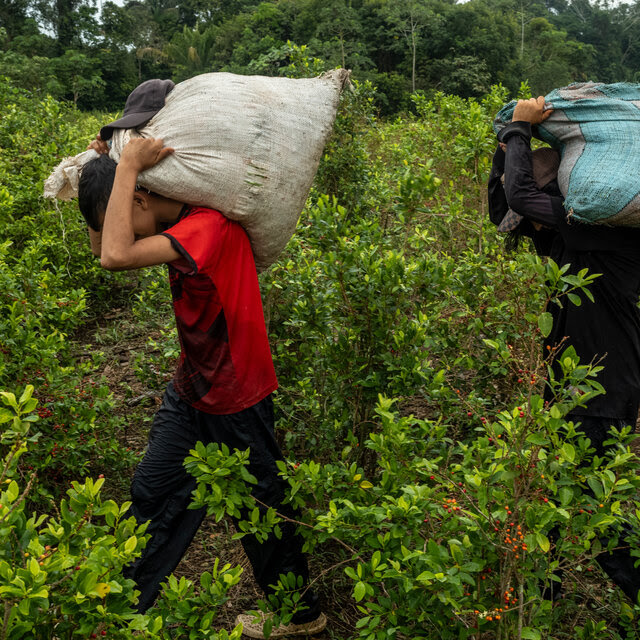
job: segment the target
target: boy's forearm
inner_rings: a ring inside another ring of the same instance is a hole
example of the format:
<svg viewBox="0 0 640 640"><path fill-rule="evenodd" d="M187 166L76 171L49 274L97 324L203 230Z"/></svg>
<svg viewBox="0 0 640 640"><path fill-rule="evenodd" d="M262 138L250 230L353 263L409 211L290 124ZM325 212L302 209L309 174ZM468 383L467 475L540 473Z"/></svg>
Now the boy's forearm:
<svg viewBox="0 0 640 640"><path fill-rule="evenodd" d="M121 154L103 224L102 239L101 266L109 270L134 269L173 261L179 257L179 253L173 248L170 240L166 237L157 234L156 213L150 209L148 202L139 202L134 206L135 188L139 173L156 165L173 152L172 148L164 147L162 139L136 138L127 143ZM138 229L141 236L137 239L133 220L134 212L136 216L146 209L145 214L151 217L152 229L145 227L143 233Z"/></svg>
<svg viewBox="0 0 640 640"><path fill-rule="evenodd" d="M136 241L133 228L133 197L138 176L138 169L125 162L121 162L116 169L116 174L104 221L102 233L101 264L104 268L111 269L126 268L128 252Z"/></svg>
<svg viewBox="0 0 640 640"><path fill-rule="evenodd" d="M101 231L96 231L88 227L89 238L91 250L94 256L100 258L101 256L102 235Z"/></svg>

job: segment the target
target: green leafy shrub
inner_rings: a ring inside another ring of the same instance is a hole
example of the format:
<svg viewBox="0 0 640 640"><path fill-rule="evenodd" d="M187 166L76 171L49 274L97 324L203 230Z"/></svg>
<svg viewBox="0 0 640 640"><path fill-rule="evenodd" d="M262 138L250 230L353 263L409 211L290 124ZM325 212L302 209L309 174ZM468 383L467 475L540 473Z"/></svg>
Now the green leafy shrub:
<svg viewBox="0 0 640 640"><path fill-rule="evenodd" d="M113 402L107 389L96 379L99 360L94 353L80 364L72 353L70 338L88 319L90 307L103 310L123 291L112 282L126 284L126 277L107 278L88 248L86 229L74 204L55 204L42 198L43 183L49 172L62 157L78 153L78 146L92 138L99 127L98 118L84 116L49 97L37 97L0 80L0 103L5 114L0 125L0 182L7 185L0 193L0 212L3 221L0 232L0 388L17 382L37 381L42 414L42 450L26 453L21 462L26 471L40 471L41 481L33 492L42 496L54 494L71 479L83 474L91 467L94 472L107 467L122 470L132 464L134 457L121 446L116 436L120 423L113 413ZM95 308L95 301L99 297L102 303Z"/></svg>
<svg viewBox="0 0 640 640"><path fill-rule="evenodd" d="M336 558L336 567L347 563L346 574L353 582L353 596L360 612L357 637L374 639L397 635L415 638L471 638L484 631L500 637L540 638L553 628L562 610L541 597L561 569L571 582L571 572L586 573L593 571L589 563L603 550L626 544L624 525L640 526L636 513L627 508L640 487L638 458L630 449L630 428L612 435L613 448L604 460L592 456L589 441L562 417L595 389L592 366L580 365L572 348L562 355L565 380L578 394L558 391L560 401L549 408L536 392L522 398L519 406L477 420L473 440L452 440L446 423L399 416L393 409L393 401L381 397L376 412L379 427L363 443L374 459L368 471L351 461L351 446L346 446L335 463L280 463L281 471L290 483L290 499L303 513L304 526L299 529L310 553L327 541L337 541L345 551ZM243 460L239 458L216 475L198 475L207 482L211 482L218 507L223 506L230 475L241 478ZM279 586L282 593L291 587L286 581ZM204 487L201 482L198 493L203 504Z"/></svg>
<svg viewBox="0 0 640 640"><path fill-rule="evenodd" d="M280 387L276 403L279 431L291 462L281 467L291 486L291 501L303 508L306 544L339 570L322 577L359 621L349 637L490 637L601 638L622 605L604 615L572 610L571 599L552 608L539 598L557 568L565 564L585 577L606 536L623 544L622 522L635 526L636 459L628 450L629 433L614 434L614 452L599 466L585 461L587 444L563 418L572 404L598 390L590 368L563 354L566 380L586 393L580 397L558 393L554 407L545 407L541 391L549 374L538 342L550 329L550 316L540 310L560 292L566 305L585 295L590 275L567 276L562 265L546 264L531 254L505 254L486 219L485 183L495 142L489 120L507 95L500 86L480 101L443 95L413 96L416 113L387 123L373 116L373 87L364 84L345 96L335 129L297 233L277 264L261 276L265 311ZM146 347L133 358L138 383L153 390L163 387L179 353L166 277L158 268L132 275L105 273L89 253L85 228L73 204L53 205L40 199L42 180L61 157L79 152L108 116L89 116L53 99L33 96L1 80L0 167L0 388L33 382L33 398L24 398L20 423L31 421L29 403L39 399L37 430L24 438L27 448L11 460L1 504L12 501L16 518L0 537L11 571L31 571L14 538L31 540L38 558L52 546L48 523L64 527L62 500L90 510L90 522L71 520L97 556L76 555L86 586L74 572L62 583L76 586L93 607L81 630L59 612L79 606L67 589L47 607L36 597L21 615L16 591L0 597L17 605L10 625L30 625L61 638L108 631L110 637L130 637L136 625L142 637L238 638L240 631L219 631L218 613L240 570L216 564L198 580L171 578L153 614L135 618L135 592L116 568L133 556L116 545L103 552L100 540L129 540L133 534L123 509L101 497L101 481L71 481L108 470L127 476L136 457L120 444L119 403L98 373L106 358L92 346L82 351L84 325L114 306L133 319L137 335L148 335ZM196 500L218 518L242 506L250 514L237 533L266 535L282 516L258 510L249 497L241 453L196 448L188 464L199 480ZM258 605L286 622L299 605L299 586L292 576L282 576L277 594ZM288 45L262 64L294 64L283 72L302 76L323 65L305 50ZM63 575L46 553L37 575L47 591ZM104 318L93 344L119 339ZM103 581L94 560L105 552L110 572ZM102 582L115 589L102 599L88 593ZM5 431L1 453L10 456L15 440Z"/></svg>
<svg viewBox="0 0 640 640"><path fill-rule="evenodd" d="M73 635L92 636L108 631L111 637L130 637L129 630L146 628L147 619L134 613L132 607L136 596L133 582L122 577L122 568L139 555L145 543L144 526L138 526L133 518L126 516L129 504L119 506L111 500L103 501L99 492L105 480L74 482L59 505L56 516L28 514L29 494L37 484L37 474L26 474L28 481L24 485L18 462L27 450L28 441L38 440L37 434L29 438L30 425L39 419L32 413L37 405L32 386L27 386L20 398L4 391L1 395L5 408L0 409L0 424L11 424L2 434L2 443L9 447L0 476L0 598L4 603L3 638L69 638Z"/></svg>
<svg viewBox="0 0 640 640"><path fill-rule="evenodd" d="M353 582L352 594L360 613L357 637L372 639L396 635L415 638L471 638L484 631L499 637L541 638L554 627L563 610L542 597L562 570L570 583L572 571L589 575L598 553L628 544L628 530L640 531L640 523L632 506L640 484L637 475L639 459L631 450L631 427L612 433L612 450L603 460L594 456L589 442L564 416L603 390L594 378L600 367L581 364L571 346L558 356L564 378L556 381L537 344L540 336L550 333L549 312L524 317L536 327L526 335L533 348L519 353L503 338L485 340L487 367L494 362L494 376L504 370L517 374L517 406L491 411L474 387L468 394L451 388L443 369L427 380L428 393L440 393L459 408L450 421L442 415L430 421L394 412L392 400L379 396L374 415L367 421L368 435L343 444L337 460L279 463L282 474L290 481L290 502L303 513L300 531L310 552L331 541L345 551L335 557L335 567L347 564L346 574ZM578 303L595 277L584 272L575 277L551 262L544 267L537 259L529 264L545 279L546 303ZM200 470L199 503L205 504L212 485L218 510L223 509L226 491L212 473L203 476ZM235 474L239 482L243 461L239 458L217 475ZM579 631L585 639L607 626L593 623ZM556 396L550 405L539 392L548 383ZM300 331L313 324L308 320L296 327ZM629 543L638 544L634 534Z"/></svg>
<svg viewBox="0 0 640 640"><path fill-rule="evenodd" d="M55 509L56 515L29 513L30 494L38 484L37 473L25 474L18 463L31 447L38 445L39 433L30 435L30 428L40 420L34 413L38 405L29 384L19 398L9 392L1 392L0 425L5 425L1 442L7 449L0 472L0 601L4 604L1 637L8 640L29 637L38 640L103 637L122 638L144 637L165 640L174 636L168 629L183 626L188 630L189 638L216 640L240 639L240 626L230 633L215 628L214 622L220 607L228 600L227 591L239 581L241 568L221 567L215 562L211 571L202 574L198 588L189 580L170 576L155 607L146 615L136 613L137 592L134 581L122 577L123 568L139 556L147 541L146 524L140 525L128 513L130 502L119 505L100 496L105 479L74 481Z"/></svg>

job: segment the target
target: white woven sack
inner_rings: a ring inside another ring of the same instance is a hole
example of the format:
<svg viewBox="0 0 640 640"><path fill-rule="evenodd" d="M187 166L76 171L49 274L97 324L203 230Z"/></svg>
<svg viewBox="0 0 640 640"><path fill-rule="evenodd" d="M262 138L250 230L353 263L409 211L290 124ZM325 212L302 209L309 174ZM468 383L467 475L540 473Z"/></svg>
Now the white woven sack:
<svg viewBox="0 0 640 640"><path fill-rule="evenodd" d="M273 263L294 232L335 118L340 92L348 76L348 71L338 70L313 79L294 79L214 73L200 75L177 85L167 97L164 108L138 133L133 130L115 131L110 156L117 161L124 146L131 136L162 138L166 146L175 147L175 153L139 176L139 185L182 202L214 208L244 227L251 240L257 267L260 271Z"/></svg>
<svg viewBox="0 0 640 640"><path fill-rule="evenodd" d="M97 151L90 149L72 157L67 157L62 160L45 182L44 187L44 196L48 198L57 198L64 201L70 200L78 196L78 189L79 179L82 167L89 161L98 157Z"/></svg>
<svg viewBox="0 0 640 640"><path fill-rule="evenodd" d="M175 153L139 176L139 184L153 191L182 202L214 208L244 227L250 238L258 270L263 270L274 262L293 234L335 119L340 93L350 73L343 69L329 72L318 78L296 79L214 73L200 75L178 84L166 98L165 105L142 130L115 130L110 155L117 162L124 146L131 136L163 138L165 145L175 148ZM77 193L77 170L93 155L80 154L74 158L63 160L45 183L45 196L67 199ZM70 165L74 181L69 184Z"/></svg>

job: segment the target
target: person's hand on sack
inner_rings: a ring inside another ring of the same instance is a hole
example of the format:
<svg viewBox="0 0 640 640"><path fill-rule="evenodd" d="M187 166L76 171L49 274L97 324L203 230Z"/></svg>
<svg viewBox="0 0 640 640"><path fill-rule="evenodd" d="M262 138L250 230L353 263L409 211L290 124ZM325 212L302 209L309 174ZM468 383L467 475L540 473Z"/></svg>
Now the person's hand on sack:
<svg viewBox="0 0 640 640"><path fill-rule="evenodd" d="M119 165L123 166L125 165L139 173L157 164L175 151L170 147L165 147L162 139L146 138L134 138L129 141L124 148L121 155Z"/></svg>
<svg viewBox="0 0 640 640"><path fill-rule="evenodd" d="M109 154L109 148L107 142L102 140L100 134L97 134L96 138L89 143L86 149L91 149L95 150L99 154Z"/></svg>
<svg viewBox="0 0 640 640"><path fill-rule="evenodd" d="M515 107L512 118L512 122L519 121L524 121L536 125L541 123L549 117L554 110L550 108L545 111L545 100L542 95L537 98L531 98L527 100L519 100Z"/></svg>

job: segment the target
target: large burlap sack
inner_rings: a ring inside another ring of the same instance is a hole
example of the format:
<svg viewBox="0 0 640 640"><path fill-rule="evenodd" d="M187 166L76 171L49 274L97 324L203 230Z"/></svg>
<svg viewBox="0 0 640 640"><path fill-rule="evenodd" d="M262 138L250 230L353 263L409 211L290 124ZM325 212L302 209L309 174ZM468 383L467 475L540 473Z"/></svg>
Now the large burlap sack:
<svg viewBox="0 0 640 640"><path fill-rule="evenodd" d="M542 124L534 128L534 135L560 151L562 157L557 181L565 198L565 206L569 217L584 223L633 226L640 227L640 85L627 83L607 84L589 82L573 84L553 91L545 97L545 102L555 110ZM516 102L514 101L502 108L493 122L496 133L511 120Z"/></svg>
<svg viewBox="0 0 640 640"><path fill-rule="evenodd" d="M63 159L54 170L45 182L44 189L44 196L50 198L57 198L64 201L68 201L78 196L78 190L79 180L82 167L89 161L99 156L92 148L73 157L68 157Z"/></svg>
<svg viewBox="0 0 640 640"><path fill-rule="evenodd" d="M200 75L178 84L167 97L163 107L141 131L119 130L114 133L110 155L117 163L125 143L133 136L161 138L176 151L161 163L140 175L139 184L153 191L182 202L214 208L243 225L250 238L258 270L264 269L275 260L294 232L335 119L340 93L348 79L349 71L337 70L313 79L296 79L214 73ZM59 191L53 193L45 187L45 195L58 197Z"/></svg>

